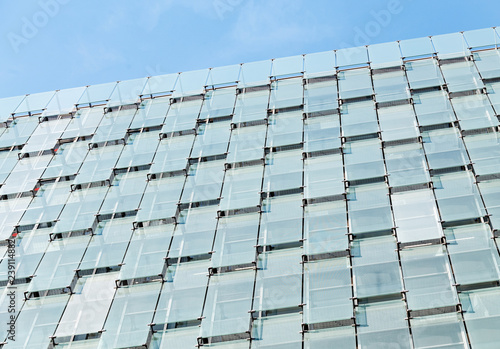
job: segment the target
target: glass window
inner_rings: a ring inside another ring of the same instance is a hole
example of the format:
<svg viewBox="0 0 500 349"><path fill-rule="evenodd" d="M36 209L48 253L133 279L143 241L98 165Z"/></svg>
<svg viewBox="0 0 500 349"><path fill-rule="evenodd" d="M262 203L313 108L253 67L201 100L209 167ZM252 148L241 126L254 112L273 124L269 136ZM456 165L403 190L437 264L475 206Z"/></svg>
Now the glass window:
<svg viewBox="0 0 500 349"><path fill-rule="evenodd" d="M304 150L309 153L324 150L338 149L341 147L340 130L340 119L338 114L328 115L319 117L307 118L304 123Z"/></svg>
<svg viewBox="0 0 500 349"><path fill-rule="evenodd" d="M495 127L500 124L486 95L474 95L468 96L454 98L451 100L462 130L467 130L491 127Z"/></svg>
<svg viewBox="0 0 500 349"><path fill-rule="evenodd" d="M469 163L469 159L458 129L454 128L442 129L422 132L422 134L425 150L429 164L430 169L436 169L463 166Z"/></svg>
<svg viewBox="0 0 500 349"><path fill-rule="evenodd" d="M370 68L361 68L357 69L343 71L338 73L339 94L341 99L347 99L365 96L371 96L373 92Z"/></svg>
<svg viewBox="0 0 500 349"><path fill-rule="evenodd" d="M341 106L341 113L342 135L345 137L349 137L377 133L379 129L375 107L373 101L362 101L364 102L346 103Z"/></svg>
<svg viewBox="0 0 500 349"><path fill-rule="evenodd" d="M430 58L432 59L427 59L410 62L405 63L405 68L409 83L412 89L428 88L429 87L440 86L444 84L444 82L441 71L436 59Z"/></svg>
<svg viewBox="0 0 500 349"><path fill-rule="evenodd" d="M347 180L351 181L369 178L381 177L385 175L385 169L380 139L371 139L361 141L344 143L344 149L343 147L346 174Z"/></svg>
<svg viewBox="0 0 500 349"><path fill-rule="evenodd" d="M378 109L378 113L380 126L383 141L390 141L411 138L417 138L420 134L417 127L417 123L413 109L411 105L403 105L399 106L396 106Z"/></svg>
<svg viewBox="0 0 500 349"><path fill-rule="evenodd" d="M328 81L309 83L305 85L304 91L305 111L309 113L317 112L321 111L337 109L339 105L338 106L337 84L336 80L330 80Z"/></svg>
<svg viewBox="0 0 500 349"><path fill-rule="evenodd" d="M427 170L427 165L422 146L421 144L416 143L399 146L393 146L384 148L384 152L388 175L389 185L393 187L403 186L430 182L430 176Z"/></svg>
<svg viewBox="0 0 500 349"><path fill-rule="evenodd" d="M300 241L302 238L302 195L285 195L266 199L263 203L259 239L259 245L277 245Z"/></svg>
<svg viewBox="0 0 500 349"><path fill-rule="evenodd" d="M299 188L303 185L302 180L303 167L302 154L301 150L293 150L289 151L271 153L266 156L266 165L264 171L264 177L262 191L265 192L272 192Z"/></svg>
<svg viewBox="0 0 500 349"><path fill-rule="evenodd" d="M309 158L304 161L304 197L307 199L343 194L345 192L344 183L344 178L342 158L341 154L332 155L310 158Z"/></svg>
<svg viewBox="0 0 500 349"><path fill-rule="evenodd" d="M269 105L269 109L277 109L282 108L299 106L303 104L303 78L293 78L289 79L274 81L271 85L271 91Z"/></svg>
<svg viewBox="0 0 500 349"><path fill-rule="evenodd" d="M424 126L433 125L456 121L455 115L447 95L445 91L437 91L433 92L414 94L413 99L414 106L420 126Z"/></svg>
<svg viewBox="0 0 500 349"><path fill-rule="evenodd" d="M266 146L269 147L276 147L301 143L303 139L303 127L302 112L287 112L285 113L272 114L269 118Z"/></svg>
<svg viewBox="0 0 500 349"><path fill-rule="evenodd" d="M467 348L469 347L463 322L460 314L455 313L446 314L412 318L410 321L412 329L414 346L416 348L438 348L444 345L453 348Z"/></svg>

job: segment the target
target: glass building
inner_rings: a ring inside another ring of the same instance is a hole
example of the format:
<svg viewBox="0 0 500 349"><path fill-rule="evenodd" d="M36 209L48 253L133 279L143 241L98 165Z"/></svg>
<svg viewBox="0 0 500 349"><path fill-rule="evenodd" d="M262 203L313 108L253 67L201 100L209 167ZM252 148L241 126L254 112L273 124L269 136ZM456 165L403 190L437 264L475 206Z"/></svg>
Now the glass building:
<svg viewBox="0 0 500 349"><path fill-rule="evenodd" d="M396 348L500 348L500 133L500 28L479 30L284 58L0 99L0 324L2 348L195 348Z"/></svg>

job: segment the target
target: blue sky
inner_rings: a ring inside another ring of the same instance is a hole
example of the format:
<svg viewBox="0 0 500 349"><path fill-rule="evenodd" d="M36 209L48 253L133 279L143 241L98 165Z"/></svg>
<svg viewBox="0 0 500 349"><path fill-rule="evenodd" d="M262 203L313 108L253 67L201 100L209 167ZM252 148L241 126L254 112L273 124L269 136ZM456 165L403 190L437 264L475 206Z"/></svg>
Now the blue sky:
<svg viewBox="0 0 500 349"><path fill-rule="evenodd" d="M18 95L197 69L328 50L362 44L370 44L488 27L499 25L500 2L496 0L469 1L391 0L365 0L353 1L319 0L155 0L145 1L115 0L24 0L20 1L1 1L0 9L0 98Z"/></svg>

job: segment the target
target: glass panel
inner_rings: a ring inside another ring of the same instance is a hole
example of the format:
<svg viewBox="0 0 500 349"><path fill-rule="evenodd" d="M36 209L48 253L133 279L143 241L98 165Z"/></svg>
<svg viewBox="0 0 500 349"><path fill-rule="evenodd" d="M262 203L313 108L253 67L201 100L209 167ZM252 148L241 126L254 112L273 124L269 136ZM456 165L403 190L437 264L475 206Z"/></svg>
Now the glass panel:
<svg viewBox="0 0 500 349"><path fill-rule="evenodd" d="M299 106L303 104L303 78L293 78L284 80L274 81L271 85L271 92L269 104L269 109L276 109L290 107Z"/></svg>
<svg viewBox="0 0 500 349"><path fill-rule="evenodd" d="M334 155L331 155L313 158L309 158L304 161L304 183L305 187L304 192L304 197L308 199L341 194L345 192L344 183L344 179L342 157L339 153Z"/></svg>
<svg viewBox="0 0 500 349"><path fill-rule="evenodd" d="M359 47L347 48L341 49L336 51L337 61L337 66L342 67L348 66L361 65L361 64L365 65L369 62L368 56L368 52L366 47L361 46Z"/></svg>
<svg viewBox="0 0 500 349"><path fill-rule="evenodd" d="M353 327L340 327L338 328L334 328L322 330L315 330L309 331L304 334L304 343L305 349L325 348L331 347L335 348L356 349L356 342L355 331Z"/></svg>
<svg viewBox="0 0 500 349"><path fill-rule="evenodd" d="M203 338L231 334L240 334L249 331L250 319L250 313L252 301L252 295L255 273L253 270L249 270L211 276L206 298L203 315L204 317L201 324L200 334Z"/></svg>
<svg viewBox="0 0 500 349"><path fill-rule="evenodd" d="M483 79L495 78L500 76L500 52L497 48L496 50L492 50L476 52L473 54L475 63Z"/></svg>
<svg viewBox="0 0 500 349"><path fill-rule="evenodd" d="M277 147L281 146L301 143L303 135L303 127L302 112L287 112L283 113L273 114L269 117L267 138L266 145L268 147Z"/></svg>
<svg viewBox="0 0 500 349"><path fill-rule="evenodd" d="M219 161L199 162L190 166L189 170L187 174L186 181L180 202L186 203L191 202L198 202L210 200L214 200L220 198L221 190L224 174L224 160Z"/></svg>
<svg viewBox="0 0 500 349"><path fill-rule="evenodd" d="M413 95L414 106L420 126L432 125L455 121L456 119L447 95L444 91L435 91L437 92L423 93Z"/></svg>
<svg viewBox="0 0 500 349"><path fill-rule="evenodd" d="M57 91L44 110L43 115L52 115L65 114L70 112L74 110L75 106L78 102L83 94L86 87L77 87L79 88L66 89Z"/></svg>
<svg viewBox="0 0 500 349"><path fill-rule="evenodd" d="M479 185L484 202L490 216L491 214L490 219L494 229L500 229L500 181L496 180L480 182Z"/></svg>
<svg viewBox="0 0 500 349"><path fill-rule="evenodd" d="M209 69L204 69L200 70L179 73L179 77L175 86L174 97L185 96L200 94L203 92L206 85L209 72Z"/></svg>
<svg viewBox="0 0 500 349"><path fill-rule="evenodd" d="M0 99L0 122L4 122L10 118L11 116L15 111L19 105L24 100L25 96L23 95L24 96L20 96L5 98Z"/></svg>
<svg viewBox="0 0 500 349"><path fill-rule="evenodd" d="M304 69L303 60L303 55L297 55L299 56L294 56L282 58L274 59L272 66L272 76L277 77L294 74L299 74L303 73Z"/></svg>
<svg viewBox="0 0 500 349"><path fill-rule="evenodd" d="M338 106L337 84L335 80L328 81L311 83L305 85L304 95L305 107L305 111L309 113L320 111L330 110L337 109L339 105Z"/></svg>
<svg viewBox="0 0 500 349"><path fill-rule="evenodd" d="M374 69L386 67L398 66L401 65L401 54L398 42L390 42L388 43L379 44L371 45L367 46L369 57L371 63L371 67Z"/></svg>
<svg viewBox="0 0 500 349"><path fill-rule="evenodd" d="M190 157L193 158L197 158L225 154L227 150L231 129L230 121L222 121L220 122L215 122L211 123L199 124L196 137Z"/></svg>
<svg viewBox="0 0 500 349"><path fill-rule="evenodd" d="M445 346L454 349L469 348L463 322L460 314L447 314L414 318L410 320L413 335L414 347L417 348L441 348Z"/></svg>
<svg viewBox="0 0 500 349"><path fill-rule="evenodd" d="M479 29L477 30L465 31L463 34L470 48L476 48L485 47L493 45L498 45L500 41L500 38L496 32L494 28L487 28L483 29Z"/></svg>
<svg viewBox="0 0 500 349"><path fill-rule="evenodd" d="M254 160L263 159L264 155L264 148L266 137L267 126L262 125L256 126L239 128L232 130L231 139L228 150L228 155L226 161L228 163L234 163Z"/></svg>
<svg viewBox="0 0 500 349"><path fill-rule="evenodd" d="M169 74L154 76L149 77L145 85L141 95L152 95L162 93L168 93L174 90L179 74L175 73L176 74Z"/></svg>
<svg viewBox="0 0 500 349"><path fill-rule="evenodd" d="M301 304L302 276L301 255L302 250L298 248L286 249L262 253L258 256L257 267L258 269L256 278L254 300L254 310L271 310L295 307Z"/></svg>
<svg viewBox="0 0 500 349"><path fill-rule="evenodd" d="M473 62L469 61L465 61L457 63L442 65L441 68L442 72L447 84L449 91L453 93L454 92L467 91L469 90L480 89L484 87L484 85L481 79Z"/></svg>
<svg viewBox="0 0 500 349"><path fill-rule="evenodd" d="M130 127L131 122L135 115L137 110L135 109L121 109L119 110L105 113L99 125L92 138L92 142L96 143L114 141L120 141L124 142L127 132Z"/></svg>
<svg viewBox="0 0 500 349"><path fill-rule="evenodd" d="M432 36L431 39L435 48L440 59L444 59L465 56L469 54L468 46L463 37L462 33L453 33L451 34L446 34L442 35Z"/></svg>
<svg viewBox="0 0 500 349"><path fill-rule="evenodd" d="M89 108L79 109L76 113L73 118L71 118L68 125L64 131L61 137L63 139L69 139L77 137L86 136L90 136L94 134L96 129L100 123L104 115L102 107L95 107Z"/></svg>
<svg viewBox="0 0 500 349"><path fill-rule="evenodd" d="M137 129L145 127L159 126L164 122L167 112L170 106L170 97L160 97L143 101L142 101L138 108L138 110L130 126L131 129Z"/></svg>
<svg viewBox="0 0 500 349"><path fill-rule="evenodd" d="M304 216L304 250L306 255L312 255L336 251L346 251L348 247L346 206L344 201L336 201L327 203L308 205L305 207Z"/></svg>
<svg viewBox="0 0 500 349"><path fill-rule="evenodd" d="M238 124L236 123L258 120L263 120L267 118L267 113L270 91L265 89L264 91L246 92L241 93L237 95L235 107L234 112L233 123Z"/></svg>
<svg viewBox="0 0 500 349"><path fill-rule="evenodd" d="M405 249L400 252L402 268L404 277L405 286L408 291L406 294L408 303L408 308L412 310L436 308L458 304L458 298L454 285L454 281L446 249L441 245L433 246L421 247L409 249Z"/></svg>
<svg viewBox="0 0 500 349"><path fill-rule="evenodd" d="M373 101L365 101L367 102L346 103L341 106L342 135L346 137L376 133L379 131L377 116L374 103Z"/></svg>
<svg viewBox="0 0 500 349"><path fill-rule="evenodd" d="M302 237L302 195L287 195L270 198L263 201L259 240L259 246L269 245L282 244L292 242L298 242Z"/></svg>
<svg viewBox="0 0 500 349"><path fill-rule="evenodd" d="M100 346L106 348L110 347L119 348L141 346L145 343L151 328L147 325L151 322L162 283L149 283L127 287L122 287L117 289L112 305L106 320L105 327L106 331L102 334Z"/></svg>
<svg viewBox="0 0 500 349"><path fill-rule="evenodd" d="M374 74L372 78L377 102L383 102L399 100L406 99L410 97L406 76L403 70L389 72L378 74Z"/></svg>
<svg viewBox="0 0 500 349"><path fill-rule="evenodd" d="M333 51L327 51L318 53L310 54L305 54L304 59L305 77L310 78L320 76L334 75L336 72L335 68L336 64L335 59L336 61L335 52Z"/></svg>
<svg viewBox="0 0 500 349"><path fill-rule="evenodd" d="M409 62L405 63L405 69L411 89L417 89L444 85L444 80L440 68L436 59L425 59L420 61Z"/></svg>
<svg viewBox="0 0 500 349"><path fill-rule="evenodd" d="M499 269L500 261L496 247L491 237L491 231L488 225L482 224L471 225L445 229L445 233L454 273L457 283L464 285L474 283L490 281L499 279L500 275Z"/></svg>
<svg viewBox="0 0 500 349"><path fill-rule="evenodd" d="M116 175L113 180L106 196L99 211L100 215L112 213L133 211L137 210L147 183L146 181L147 177L145 171L139 171L135 172L130 172Z"/></svg>
<svg viewBox="0 0 500 349"><path fill-rule="evenodd" d="M304 267L304 301L306 304L304 308L304 322L309 324L329 321L349 319L353 317L353 310L350 267L349 259L345 258L335 258L337 259L324 260L313 262L308 262Z"/></svg>
<svg viewBox="0 0 500 349"><path fill-rule="evenodd" d="M197 119L199 115L203 100L194 100L192 101L181 101L181 102L172 104L169 110L163 127L161 131L161 134L169 135L175 132L182 134L185 132L177 132L180 131L191 131L195 128Z"/></svg>
<svg viewBox="0 0 500 349"><path fill-rule="evenodd" d="M221 211L253 207L260 205L260 193L262 181L263 170L263 166L250 166L252 167L233 168L226 171L222 193L222 198L220 202L220 207Z"/></svg>
<svg viewBox="0 0 500 349"><path fill-rule="evenodd" d="M422 38L410 39L406 40L402 40L399 42L403 58L407 59L424 55L428 55L435 52L432 42L427 36Z"/></svg>
<svg viewBox="0 0 500 349"><path fill-rule="evenodd" d="M142 92L148 79L146 78L139 78L139 79L120 81L118 82L109 99L107 106L110 107L135 103L139 100L139 96Z"/></svg>
<svg viewBox="0 0 500 349"><path fill-rule="evenodd" d="M380 177L385 175L385 170L381 145L380 140L376 139L371 140L365 140L357 142L352 142L344 143L344 147L343 149L346 175L347 179L351 181L356 180L370 178Z"/></svg>
<svg viewBox="0 0 500 349"><path fill-rule="evenodd" d="M382 139L385 141L390 141L409 138L417 138L420 134L418 130L414 111L411 105L403 105L379 109L378 112L380 127L382 134Z"/></svg>
<svg viewBox="0 0 500 349"><path fill-rule="evenodd" d="M446 128L446 129L427 131L422 133L424 145L430 169L448 168L451 167L463 166L469 163L469 160L462 140L460 137L459 130L455 128Z"/></svg>
<svg viewBox="0 0 500 349"><path fill-rule="evenodd" d="M207 119L221 117L225 117L229 116L233 113L233 109L235 104L236 94L236 88L224 88L222 89L208 91L205 95L203 105L200 114L200 119Z"/></svg>
<svg viewBox="0 0 500 349"><path fill-rule="evenodd" d="M299 150L292 150L283 152L271 153L266 156L266 164L264 174L263 186L262 191L267 192L271 192L297 188L299 188L303 185L302 180L303 165L302 156L302 152Z"/></svg>
<svg viewBox="0 0 500 349"><path fill-rule="evenodd" d="M479 128L495 127L499 125L499 122L492 107L486 95L474 95L470 96L466 96L451 99L457 117L460 121L461 130L481 129Z"/></svg>
<svg viewBox="0 0 500 349"><path fill-rule="evenodd" d="M262 61L247 63L242 64L241 68L240 77L239 87L246 87L264 85L269 84L270 80L272 60L265 60L267 61Z"/></svg>
<svg viewBox="0 0 500 349"><path fill-rule="evenodd" d="M397 250L396 242L393 236L383 236L379 237L353 240L351 250L354 280L355 297L364 298L402 292L402 283Z"/></svg>
<svg viewBox="0 0 500 349"><path fill-rule="evenodd" d="M79 100L77 104L80 105L91 104L105 104L109 99L117 84L116 82L88 86Z"/></svg>
<svg viewBox="0 0 500 349"><path fill-rule="evenodd" d="M48 92L44 92L35 94L30 94L25 97L15 111L16 114L21 114L37 112L41 112L48 104L51 100L55 94L55 91Z"/></svg>
<svg viewBox="0 0 500 349"><path fill-rule="evenodd" d="M364 96L371 96L373 93L371 74L370 69L366 68L358 69L343 71L338 73L339 92L340 98L345 99L354 98Z"/></svg>
<svg viewBox="0 0 500 349"><path fill-rule="evenodd" d="M441 227L439 215L432 190L425 189L398 193L392 195L392 202L394 215L397 228L397 235L400 242L405 243L415 241L422 241L441 238L443 234Z"/></svg>
<svg viewBox="0 0 500 349"><path fill-rule="evenodd" d="M120 169L150 164L156 152L157 147L159 143L157 132L142 132L140 133L133 133L128 137L124 148L117 162L116 167Z"/></svg>
<svg viewBox="0 0 500 349"><path fill-rule="evenodd" d="M389 199L387 186L384 182L380 184L367 185L356 187L348 187L348 204L350 232L354 234L358 234L389 230L393 228L392 216Z"/></svg>
<svg viewBox="0 0 500 349"><path fill-rule="evenodd" d="M236 84L239 80L239 76L241 65L237 64L238 65L233 65L221 67L214 68L210 69L208 80L206 84L213 87L228 85L232 85Z"/></svg>
<svg viewBox="0 0 500 349"><path fill-rule="evenodd" d="M149 171L150 174L159 174L167 172L172 172L182 170L186 170L187 166L187 158L189 157L194 139L194 135L186 135L186 136L166 138L161 140L156 151L152 165Z"/></svg>
<svg viewBox="0 0 500 349"><path fill-rule="evenodd" d="M460 298L464 311L464 318L466 322L468 335L471 343L474 347L493 348L500 342L500 333L498 329L500 325L500 289L496 288L468 291L460 293Z"/></svg>
<svg viewBox="0 0 500 349"><path fill-rule="evenodd" d="M289 349L302 349L301 320L301 314L288 314L264 318L260 318L254 321L252 328L252 337L251 348L254 349L260 348Z"/></svg>
<svg viewBox="0 0 500 349"><path fill-rule="evenodd" d="M474 175L470 172L459 172L433 177L435 192L442 220L446 221L461 220L469 218L473 218L482 217L486 214L475 182Z"/></svg>
<svg viewBox="0 0 500 349"><path fill-rule="evenodd" d="M340 130L340 125L339 114L334 115L330 115L319 117L309 118L305 120L304 129L304 150L307 152L314 152L324 150L337 149L341 147Z"/></svg>
<svg viewBox="0 0 500 349"><path fill-rule="evenodd" d="M157 180L152 180L148 182L144 195L141 201L140 207L136 217L136 221L141 222L159 219L174 217L177 211L177 207L184 184L185 180L184 176L180 176L176 177L168 177Z"/></svg>
<svg viewBox="0 0 500 349"><path fill-rule="evenodd" d="M426 160L424 154L423 149L421 144L408 144L408 145L388 147L384 148L384 152L389 182L390 186L395 187L415 184L426 183L430 182L430 176L427 170Z"/></svg>
<svg viewBox="0 0 500 349"><path fill-rule="evenodd" d="M370 304L360 304L356 310L356 318L358 326L358 336L359 348L389 348L393 346L400 348L412 348L410 336L406 318L407 316L404 302L399 301L392 301L388 302L382 302Z"/></svg>

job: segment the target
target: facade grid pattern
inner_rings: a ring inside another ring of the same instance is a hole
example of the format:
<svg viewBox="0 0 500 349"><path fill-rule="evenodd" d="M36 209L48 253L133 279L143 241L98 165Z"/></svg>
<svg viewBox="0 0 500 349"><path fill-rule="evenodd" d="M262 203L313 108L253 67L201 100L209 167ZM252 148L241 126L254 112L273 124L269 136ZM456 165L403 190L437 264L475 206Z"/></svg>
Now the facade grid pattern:
<svg viewBox="0 0 500 349"><path fill-rule="evenodd" d="M189 348L193 347L264 348L496 348L500 342L500 73L499 28L479 30L291 57L9 98L0 101L0 330L7 335L9 292L16 291L16 341L5 340L1 348ZM8 277L11 263L15 265L15 281ZM14 242L15 258L8 258Z"/></svg>

